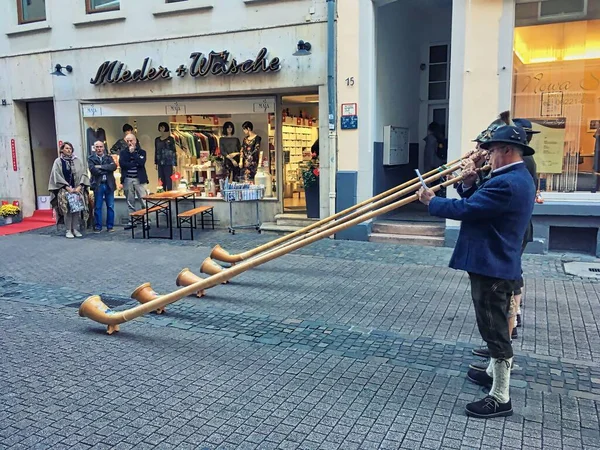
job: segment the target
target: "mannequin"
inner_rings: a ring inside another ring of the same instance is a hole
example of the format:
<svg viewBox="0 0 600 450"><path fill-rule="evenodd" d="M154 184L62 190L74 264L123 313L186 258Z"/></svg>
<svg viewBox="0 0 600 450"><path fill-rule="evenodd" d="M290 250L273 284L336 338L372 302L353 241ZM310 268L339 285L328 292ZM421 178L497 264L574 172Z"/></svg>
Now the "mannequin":
<svg viewBox="0 0 600 450"><path fill-rule="evenodd" d="M98 126L96 121L92 121L86 131L86 140L87 150L86 152L88 157L95 154L94 145L95 141L100 141L104 143L106 149L108 149L108 145L106 139L106 133L104 129Z"/></svg>
<svg viewBox="0 0 600 450"><path fill-rule="evenodd" d="M177 157L174 138L170 134L170 130L169 125L165 122L160 122L158 126L158 130L160 134L155 140L155 163L159 178L162 182L164 191L170 191L173 189L171 177L173 173L173 167L177 165Z"/></svg>
<svg viewBox="0 0 600 450"><path fill-rule="evenodd" d="M260 158L260 151L261 137L254 132L252 122L247 121L243 123L242 128L245 135L242 145L241 165L242 169L242 176L248 181L253 180L256 174L258 168L261 163Z"/></svg>
<svg viewBox="0 0 600 450"><path fill-rule="evenodd" d="M219 141L220 152L223 157L229 180L230 181L237 181L240 175L240 156L241 144L239 139L234 136L235 132L235 128L232 122L226 122L223 127L222 136Z"/></svg>

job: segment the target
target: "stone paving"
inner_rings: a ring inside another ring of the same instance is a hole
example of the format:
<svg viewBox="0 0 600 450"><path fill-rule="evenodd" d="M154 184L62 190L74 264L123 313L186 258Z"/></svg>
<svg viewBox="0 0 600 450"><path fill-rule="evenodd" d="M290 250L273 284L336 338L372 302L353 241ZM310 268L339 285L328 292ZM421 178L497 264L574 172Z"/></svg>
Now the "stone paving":
<svg viewBox="0 0 600 450"><path fill-rule="evenodd" d="M595 280L565 275L562 263L583 258L570 255L526 256L524 262L526 284L523 328L514 344L517 357L510 388L515 414L509 418L483 422L465 417L464 404L484 394L464 377L474 347L481 345L470 306L468 280L464 274L446 268L451 249L429 248L324 240L236 277L231 283L211 288L204 299L189 298L168 306L166 315L151 314L123 325L116 336L105 336L103 326L77 316L78 305L90 294L100 294L108 305L120 310L134 305L129 293L146 280L160 293L172 292L176 275L185 266L198 274L198 266L217 242L233 252L253 247L274 237L249 233L203 232L195 242L132 240L127 233L89 235L84 239L67 241L51 229L0 239L0 425L0 448L344 448L600 448L600 376L599 285Z"/></svg>

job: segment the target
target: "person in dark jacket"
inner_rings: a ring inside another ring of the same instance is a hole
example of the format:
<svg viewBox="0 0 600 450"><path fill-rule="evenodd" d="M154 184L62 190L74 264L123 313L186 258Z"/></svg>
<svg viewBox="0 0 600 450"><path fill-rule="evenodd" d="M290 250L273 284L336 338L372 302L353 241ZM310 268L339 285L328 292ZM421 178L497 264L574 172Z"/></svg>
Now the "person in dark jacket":
<svg viewBox="0 0 600 450"><path fill-rule="evenodd" d="M103 203L105 203L107 209L106 228L108 232L112 232L114 225L114 192L116 189L116 183L114 175L117 166L113 158L105 153L105 146L103 141L95 141L94 146L95 154L91 155L88 160L88 167L92 175L91 180L91 187L94 191L95 207L95 231L99 233L102 229L102 211Z"/></svg>
<svg viewBox="0 0 600 450"><path fill-rule="evenodd" d="M472 382L485 386L491 386L489 395L479 401L466 404L467 415L479 418L487 418L512 415L512 405L509 393L510 372L513 356L513 351L509 334L507 315L511 298L521 274L521 245L534 207L535 187L521 157L534 154L534 150L528 145L525 131L518 127L506 125L498 128L487 142L480 145L489 152L489 160L492 170L490 178L477 186L478 175L474 170L467 168L463 170L463 182L457 190L462 199L448 199L436 197L432 190L421 188L418 193L420 201L428 206L430 215L462 221L459 236L450 263L450 267L468 272L471 283L471 293L479 332L487 344L491 357L487 372L470 369L467 376Z"/></svg>
<svg viewBox="0 0 600 450"><path fill-rule="evenodd" d="M521 308L522 290L524 286L524 281L522 277L519 280L519 287L514 291L516 325L512 332L512 337L517 339L518 335L515 328L521 326ZM537 170L537 166L533 156L524 156L523 159L528 171L532 177L535 186L536 192L539 184ZM534 135L540 132L534 130L530 121L526 119L518 119L514 119L515 125L521 127L526 132L528 145L530 145ZM522 254L523 254L528 243L533 241L533 221L530 219L529 225L524 237L523 244L521 250Z"/></svg>
<svg viewBox="0 0 600 450"><path fill-rule="evenodd" d="M132 134L127 134L124 139L128 146L128 148L121 151L119 158L119 164L121 168L121 177L128 206L129 213L136 211L135 204L136 195L141 205L140 209L145 208L145 203L143 199L148 193L146 186L149 181L145 166L147 158L147 153L138 145L136 137ZM132 225L131 220L125 229L132 229Z"/></svg>

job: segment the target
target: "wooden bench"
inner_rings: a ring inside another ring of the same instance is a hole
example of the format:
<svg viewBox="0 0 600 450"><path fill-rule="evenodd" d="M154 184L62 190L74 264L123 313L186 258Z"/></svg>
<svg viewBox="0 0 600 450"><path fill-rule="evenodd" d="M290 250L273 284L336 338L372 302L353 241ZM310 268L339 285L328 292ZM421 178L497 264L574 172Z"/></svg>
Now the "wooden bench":
<svg viewBox="0 0 600 450"><path fill-rule="evenodd" d="M212 228L214 231L214 221L213 206L208 205L195 208L178 214L177 218L180 235L180 239L183 239L182 234L183 224L189 224L189 227L191 235L191 240L194 240L193 233L193 229L197 228L196 217L199 213L201 216L201 226L204 230L204 216L210 216L212 223Z"/></svg>
<svg viewBox="0 0 600 450"><path fill-rule="evenodd" d="M165 206L156 206L148 209L143 209L133 212L129 214L131 222L132 228L132 239L136 238L135 237L135 227L138 223L142 225L143 237L145 240L146 236L146 226L147 228L146 219L146 215L154 212L156 214L157 228L159 225L159 215L158 217L159 212L162 212L168 208Z"/></svg>

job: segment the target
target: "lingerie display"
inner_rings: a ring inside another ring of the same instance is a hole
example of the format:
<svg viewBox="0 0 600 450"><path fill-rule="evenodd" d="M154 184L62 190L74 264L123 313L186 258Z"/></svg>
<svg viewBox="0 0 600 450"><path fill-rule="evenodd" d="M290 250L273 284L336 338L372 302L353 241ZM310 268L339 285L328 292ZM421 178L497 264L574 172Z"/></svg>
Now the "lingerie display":
<svg viewBox="0 0 600 450"><path fill-rule="evenodd" d="M239 138L232 136L222 136L219 142L221 155L224 159L224 164L227 171L228 178L236 182L240 176L240 166L241 144Z"/></svg>
<svg viewBox="0 0 600 450"><path fill-rule="evenodd" d="M108 151L107 139L106 138L106 133L104 129L100 127L97 128L89 127L86 131L87 156L90 156L95 153L94 150L94 143L98 141L103 142L105 146L105 150Z"/></svg>
<svg viewBox="0 0 600 450"><path fill-rule="evenodd" d="M248 180L253 180L256 174L259 165L261 137L256 134L253 138L245 137L242 144L241 164L242 170L241 176Z"/></svg>

